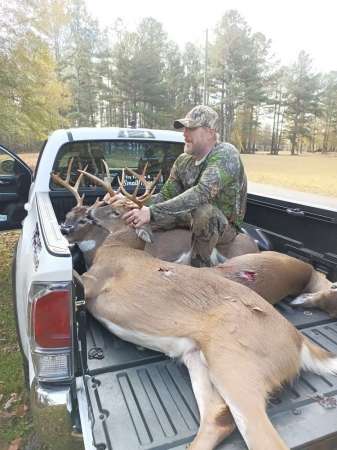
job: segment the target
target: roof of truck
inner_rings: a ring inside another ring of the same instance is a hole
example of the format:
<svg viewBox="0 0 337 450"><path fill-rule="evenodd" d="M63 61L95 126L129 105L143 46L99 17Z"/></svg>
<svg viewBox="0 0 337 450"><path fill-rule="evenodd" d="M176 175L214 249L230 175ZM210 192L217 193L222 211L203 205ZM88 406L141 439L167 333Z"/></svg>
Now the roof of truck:
<svg viewBox="0 0 337 450"><path fill-rule="evenodd" d="M171 130L157 130L142 128L128 128L108 127L104 128L86 127L81 128L73 128L57 131L54 133L65 132L68 136L70 141L73 140L77 141L82 140L108 140L115 139L156 140L174 142L184 142L184 138L183 133Z"/></svg>

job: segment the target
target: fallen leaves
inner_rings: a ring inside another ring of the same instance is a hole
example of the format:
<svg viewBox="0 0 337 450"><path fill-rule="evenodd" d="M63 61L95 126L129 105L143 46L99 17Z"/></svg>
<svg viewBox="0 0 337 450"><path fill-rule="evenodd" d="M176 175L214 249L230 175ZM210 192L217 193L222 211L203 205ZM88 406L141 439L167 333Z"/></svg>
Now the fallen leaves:
<svg viewBox="0 0 337 450"><path fill-rule="evenodd" d="M14 414L18 417L22 417L21 418L25 416L28 411L29 410L28 405L24 404L19 404L16 410L16 414Z"/></svg>
<svg viewBox="0 0 337 450"><path fill-rule="evenodd" d="M25 416L28 411L28 406L24 403L19 403L21 399L21 395L20 397L17 393L11 393L9 398L2 407L2 410L0 410L0 419L5 419L3 420L9 419L13 417L19 417L21 418ZM0 402L4 399L4 394L0 394Z"/></svg>
<svg viewBox="0 0 337 450"><path fill-rule="evenodd" d="M12 393L7 401L3 407L3 410L6 411L7 411L11 408L14 403L18 401L18 397L17 393Z"/></svg>

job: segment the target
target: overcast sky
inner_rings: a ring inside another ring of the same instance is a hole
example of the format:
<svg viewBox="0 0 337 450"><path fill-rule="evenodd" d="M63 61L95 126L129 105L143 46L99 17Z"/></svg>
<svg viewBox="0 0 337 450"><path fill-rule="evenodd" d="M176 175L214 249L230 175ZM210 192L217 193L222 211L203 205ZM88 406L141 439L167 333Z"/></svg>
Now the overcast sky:
<svg viewBox="0 0 337 450"><path fill-rule="evenodd" d="M292 63L301 49L305 50L312 56L315 69L321 71L337 70L337 0L302 0L206 0L203 7L202 1L182 0L86 0L90 14L98 19L101 25L111 25L117 17L121 17L130 30L135 29L137 24L142 18L150 16L162 23L170 38L182 46L188 41L200 44L204 42L206 28L211 30L227 9L237 9L254 31L260 31L272 40L272 50L284 64Z"/></svg>

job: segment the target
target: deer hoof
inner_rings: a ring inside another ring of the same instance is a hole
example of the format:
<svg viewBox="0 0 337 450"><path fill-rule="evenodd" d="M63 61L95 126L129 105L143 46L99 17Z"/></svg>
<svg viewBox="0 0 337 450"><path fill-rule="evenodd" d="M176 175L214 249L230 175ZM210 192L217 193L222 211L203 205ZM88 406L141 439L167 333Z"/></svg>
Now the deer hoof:
<svg viewBox="0 0 337 450"><path fill-rule="evenodd" d="M292 306L306 305L310 305L310 302L312 298L312 294L302 294L291 301L290 304Z"/></svg>

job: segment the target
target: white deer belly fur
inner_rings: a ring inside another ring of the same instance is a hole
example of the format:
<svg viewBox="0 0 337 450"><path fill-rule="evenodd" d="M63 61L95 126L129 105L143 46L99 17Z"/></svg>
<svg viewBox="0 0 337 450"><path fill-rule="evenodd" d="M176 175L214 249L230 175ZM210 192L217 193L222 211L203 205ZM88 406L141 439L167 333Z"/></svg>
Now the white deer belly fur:
<svg viewBox="0 0 337 450"><path fill-rule="evenodd" d="M96 316L95 316L108 330L120 338L129 342L157 351L164 353L172 358L178 358L182 356L186 353L198 349L195 343L192 339L183 337L167 337L151 335L148 335L144 333L133 330L129 330L121 327L106 319Z"/></svg>

